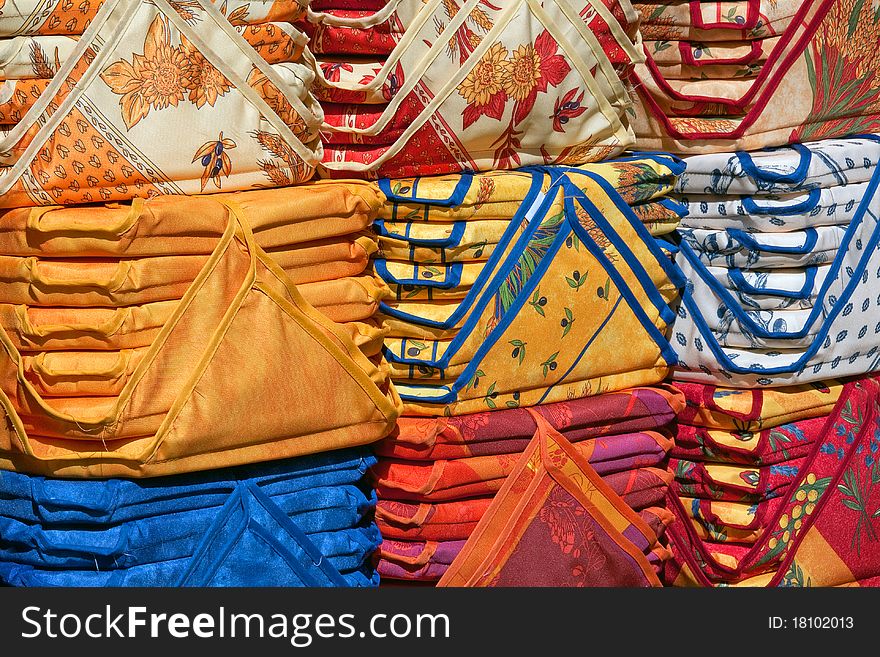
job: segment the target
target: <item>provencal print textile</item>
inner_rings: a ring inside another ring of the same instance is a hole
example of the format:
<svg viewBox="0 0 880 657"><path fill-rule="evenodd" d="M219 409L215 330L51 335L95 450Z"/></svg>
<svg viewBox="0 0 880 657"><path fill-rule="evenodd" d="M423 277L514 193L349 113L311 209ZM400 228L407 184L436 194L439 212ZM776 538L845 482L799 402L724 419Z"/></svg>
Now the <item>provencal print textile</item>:
<svg viewBox="0 0 880 657"><path fill-rule="evenodd" d="M440 581L439 586L655 586L660 584L649 556L657 544L657 533L611 489L576 450L538 414L532 410L539 430L459 555ZM535 568L536 559L547 567ZM566 529L572 521L575 527Z"/></svg>
<svg viewBox="0 0 880 657"><path fill-rule="evenodd" d="M844 383L836 381L824 381L784 388L756 389L726 388L710 384L675 381L671 386L685 397L685 406L677 416L680 423L713 429L747 432L759 431L805 419L826 416L831 412L841 393Z"/></svg>
<svg viewBox="0 0 880 657"><path fill-rule="evenodd" d="M646 38L671 40L676 39L703 41L743 41L763 39L783 33L802 4L801 0L740 0L713 2L683 0L675 0L666 3L656 2L635 3L634 7L642 16L640 27Z"/></svg>
<svg viewBox="0 0 880 657"><path fill-rule="evenodd" d="M697 95L679 92L665 78L648 51L646 64L636 64L634 82L639 94L633 126L641 148L689 153L722 152L738 149L748 150L880 130L880 79L876 75L877 40L880 18L871 5L855 0L811 0L803 3L771 3L780 8L790 7L781 14L797 10L780 33L780 38L758 74L746 84L739 78L732 78L727 88L738 91ZM680 27L662 25L659 16L654 23L660 34L652 34L649 20L645 39L680 38L672 33ZM733 35L730 29L711 25L693 38L705 41L714 34L728 42ZM719 7L739 5L747 10L760 4L763 12L765 3L742 2L738 3L707 3ZM665 11L662 5L656 5L652 11ZM745 34L736 39L745 41L749 37ZM720 79L714 87L727 84Z"/></svg>
<svg viewBox="0 0 880 657"><path fill-rule="evenodd" d="M866 377L848 383L832 413L828 416L810 453L802 459L796 478L781 490L773 509L761 522L763 529L751 544L741 545L705 541L689 521L687 511L677 495L669 494L670 507L678 518L667 531L675 558L667 564L666 579L676 585L837 586L875 582L878 575L876 525L872 520L880 503L877 490L878 408L880 391L876 377Z"/></svg>
<svg viewBox="0 0 880 657"><path fill-rule="evenodd" d="M382 459L375 469L378 494L384 499L423 501L445 501L495 493L509 474L521 451L511 453L427 462L416 462L388 459ZM661 466L672 444L671 438L661 432L648 431L628 434L610 435L586 439L574 444L574 449L588 460L600 476Z"/></svg>
<svg viewBox="0 0 880 657"><path fill-rule="evenodd" d="M534 422L528 412L521 408L504 408L457 417L401 417L394 432L389 437L375 444L375 451L380 456L414 461L442 459L457 459L472 456L520 453L534 435ZM659 429L668 424L684 409L683 397L671 387L638 388L534 407L557 430L564 433L569 441L576 442L609 434Z"/></svg>
<svg viewBox="0 0 880 657"><path fill-rule="evenodd" d="M631 344L662 345L662 322L673 317L667 305L675 295L677 277L668 257L653 245L653 239L605 180L588 169L552 169L532 171L529 191L505 212L517 211L501 242L463 296L452 303L404 302L382 304L383 318L391 330L384 353L409 411L418 414L464 414L488 408L526 406L565 398L561 388L545 383L569 371L565 386L580 396L658 382L663 375L633 378L625 373L622 362L617 378L603 370L600 382L578 369L594 359L583 359L576 354L549 353L532 364L528 338L510 333L505 324L544 324L555 317L564 338L578 334L577 344L599 344L609 330L589 332L594 320L578 329L580 306L550 307L553 272L560 271L558 301L567 300L569 292L594 292L598 309L624 284L615 272L634 277L606 319L611 323L624 303L643 303L648 317L658 311L660 324L648 329L649 341L634 336ZM492 206L493 185L485 196L485 205L463 202L476 186L464 176L448 183L448 191L433 190L425 180L382 183L387 197L396 199L395 212L422 209L394 232L402 238L437 219L459 221L462 229L480 216L497 217L499 210ZM440 277L425 269L421 280L397 280L394 284L441 288L448 279L439 267ZM640 161L611 163L606 175L612 178L633 166L637 172ZM594 271L590 262L605 249L613 255L609 261L601 256ZM656 177L651 158L644 162L648 179ZM454 265L448 270L452 277L465 270ZM646 184L644 193L654 195L657 187ZM405 205L408 194L422 203ZM387 218L379 226L389 234ZM488 357L496 361L490 375ZM505 384L501 374L514 378ZM500 184L506 174L496 174ZM656 355L650 369L657 367Z"/></svg>
<svg viewBox="0 0 880 657"><path fill-rule="evenodd" d="M719 209L712 210L712 204L739 197L765 202L788 198L794 194L809 194L815 190L858 188L860 184L869 182L880 159L880 141L870 134L836 139L826 139L749 152L743 151L694 155L686 158L686 168L677 179L675 193L691 210L684 225L691 227L703 227L690 223L696 215L724 216ZM814 201L797 211L778 212L781 221L770 221L763 231L786 230L788 214L815 213ZM731 227L737 222L750 220L745 214L761 214L746 201L743 205L743 211L729 217Z"/></svg>
<svg viewBox="0 0 880 657"><path fill-rule="evenodd" d="M433 541L398 541L385 539L380 547L379 554L380 558L377 568L382 577L400 580L425 581L439 580L451 566L466 544L466 539ZM658 507L649 507L638 512L639 517L659 536L673 517L665 509ZM669 553L664 549L658 547L646 556L652 565L658 564Z"/></svg>
<svg viewBox="0 0 880 657"><path fill-rule="evenodd" d="M694 175L683 183L690 190L705 184L728 190L724 196L758 187L765 196L804 188L817 197L823 190L821 184L839 183L845 188L864 184L864 194L837 213L849 220L843 224L809 226L814 207L809 202L786 208L764 208L768 218L779 217L777 231L758 233L731 227L721 230L685 229L676 261L689 280L675 324L672 343L679 356L676 378L739 387L791 385L835 377L855 376L876 370L878 324L871 320L871 309L877 306L872 282L880 273L878 265L877 186L876 139L869 136L820 145L812 144L751 155L744 154L696 157ZM795 228L782 233L791 217ZM860 144L866 146L862 157L856 154Z"/></svg>
<svg viewBox="0 0 880 657"><path fill-rule="evenodd" d="M268 64L209 0L173 6L166 0L144 3L110 1L88 5L98 10L68 58L39 93L39 97L1 137L4 145L0 184L3 207L84 203L172 194L191 194L294 184L308 180L321 154L318 133L323 114L309 92L315 74L310 67L296 62ZM0 27L21 31L20 18L4 13ZM280 6L252 3L254 12L291 13ZM297 4L284 3L296 16L304 9Z"/></svg>
<svg viewBox="0 0 880 657"><path fill-rule="evenodd" d="M90 0L85 3L74 5L63 0L5 0L0 7L0 36L5 37L20 35L82 35L107 3L101 0ZM269 22L292 22L304 16L308 5L307 0L210 0L232 25L260 25ZM205 9L201 3L192 1L171 0L168 5L186 20L198 19Z"/></svg>
<svg viewBox="0 0 880 657"><path fill-rule="evenodd" d="M543 4L533 0L518 0L497 6L480 0L469 0L451 18L448 6L435 1L419 9L401 35L383 34L374 26L360 32L399 39L385 61L372 67L335 62L319 64L320 78L316 93L321 100L347 104L344 110L329 111L323 166L331 176L400 176L513 168L526 165L573 164L595 161L620 152L633 141L625 111L632 101L605 49L620 62L632 63L643 58L610 10L604 4L556 0ZM329 28L322 22L320 48L328 41L327 30L337 33L347 28ZM484 25L472 40L465 31L474 29L473 19ZM424 152L432 152L431 163L424 162ZM449 79L450 65L458 72Z"/></svg>

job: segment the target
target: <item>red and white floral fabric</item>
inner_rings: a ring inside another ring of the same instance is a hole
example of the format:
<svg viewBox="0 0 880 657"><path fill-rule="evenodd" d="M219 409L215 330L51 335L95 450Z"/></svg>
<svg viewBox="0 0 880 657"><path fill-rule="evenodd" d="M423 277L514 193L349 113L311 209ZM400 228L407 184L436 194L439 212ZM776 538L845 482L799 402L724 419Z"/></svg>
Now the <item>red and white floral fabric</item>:
<svg viewBox="0 0 880 657"><path fill-rule="evenodd" d="M315 54L318 77L314 90L325 110L323 172L334 177L395 177L513 168L529 165L588 163L612 156L633 143L627 112L631 103L631 89L621 80L642 59L637 14L628 0L506 0L428 0L424 3L392 1L376 9L351 9L351 3L326 1L312 9L301 25L310 38L310 49Z"/></svg>

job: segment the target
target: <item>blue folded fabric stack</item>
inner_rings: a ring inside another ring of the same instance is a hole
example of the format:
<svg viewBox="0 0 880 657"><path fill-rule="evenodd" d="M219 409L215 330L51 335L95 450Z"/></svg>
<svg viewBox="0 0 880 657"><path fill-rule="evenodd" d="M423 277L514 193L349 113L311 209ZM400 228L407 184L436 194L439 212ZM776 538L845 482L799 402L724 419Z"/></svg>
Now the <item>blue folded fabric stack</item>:
<svg viewBox="0 0 880 657"><path fill-rule="evenodd" d="M382 540L373 518L376 499L367 471L376 462L368 448L355 448L289 460L157 479L61 480L0 470L0 582L16 586L378 586L372 555Z"/></svg>

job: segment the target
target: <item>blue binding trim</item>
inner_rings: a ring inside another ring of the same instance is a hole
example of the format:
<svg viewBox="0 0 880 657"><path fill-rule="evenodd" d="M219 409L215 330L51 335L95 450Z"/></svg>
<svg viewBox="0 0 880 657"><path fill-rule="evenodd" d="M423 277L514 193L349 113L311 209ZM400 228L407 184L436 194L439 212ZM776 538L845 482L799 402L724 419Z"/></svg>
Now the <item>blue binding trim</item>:
<svg viewBox="0 0 880 657"><path fill-rule="evenodd" d="M766 171L758 168L749 152L737 150L736 154L745 172L755 180L767 182L799 184L805 181L812 158L812 152L802 144L796 143L786 147L764 149L760 151L764 153L775 152L789 148L797 152L800 157L799 165L792 171L786 174L770 171Z"/></svg>
<svg viewBox="0 0 880 657"><path fill-rule="evenodd" d="M417 196L417 189L419 178L415 178L412 188L412 196L393 193L391 187L392 179L384 178L377 181L380 189L390 202L407 204L414 203L440 207L455 207L462 204L473 182L474 174L467 172L462 174L451 195L445 199L422 198Z"/></svg>
<svg viewBox="0 0 880 657"><path fill-rule="evenodd" d="M745 196L741 197L742 206L749 215L780 216L787 216L802 215L810 213L818 206L821 199L822 190L819 188L814 188L809 191L806 199L795 204L787 206L761 206L756 203L753 196Z"/></svg>
<svg viewBox="0 0 880 657"><path fill-rule="evenodd" d="M731 268L727 270L727 274L730 281L734 288L741 292L752 295L759 295L774 296L793 299L807 299L811 298L815 283L818 267L814 266L804 268L805 279L805 283L799 291L794 291L768 287L766 288L758 288L748 283L743 274L743 270L739 268Z"/></svg>
<svg viewBox="0 0 880 657"><path fill-rule="evenodd" d="M682 241L681 252L697 274L712 290L742 326L755 335L764 338L801 338L807 335L818 317L824 312L824 299L828 292L833 281L837 278L855 235L862 224L880 184L880 166L874 173L864 196L842 240L835 258L819 292L817 293L814 305L802 329L790 333L768 331L753 321L740 306L738 302L733 296L709 271L689 245ZM847 297L842 295L835 306L835 310L843 306ZM878 232L877 228L871 238L873 240Z"/></svg>
<svg viewBox="0 0 880 657"><path fill-rule="evenodd" d="M452 222L453 228L448 237L435 239L419 238L413 238L408 235L403 235L389 231L385 224L385 220L380 219L375 221L373 225L375 230L380 236L387 237L404 241L413 246L432 247L437 247L441 248L457 246L460 242L466 228L466 221L460 221ZM407 223L408 228L413 223Z"/></svg>
<svg viewBox="0 0 880 657"><path fill-rule="evenodd" d="M600 228L605 236L622 255L640 283L647 296L657 309L665 323L670 324L674 321L675 313L667 304L642 264L628 248L625 242L598 210L583 191L569 181L565 185L566 196L565 200L567 210L570 199L575 198ZM685 280L674 263L656 248L656 242L641 222L634 215L628 205L623 204L630 216L630 223L633 227L640 226L645 233L639 235L663 270L678 288L684 287ZM572 216L576 216L572 206L571 210ZM613 195L608 196L616 201Z"/></svg>
<svg viewBox="0 0 880 657"><path fill-rule="evenodd" d="M451 329L468 313L482 293L492 294L492 290L498 286L512 269L546 214L546 208L552 204L554 196L553 192L555 188L550 189L526 227L507 255L507 259L498 272L494 271L504 256L507 245L519 229L524 217L528 214L540 192L544 177L535 171L530 190L520 209L510 222L507 229L466 296L458 305L455 311L444 321L433 320L399 310L390 306L384 302L380 302L379 307L380 311L389 316L418 325L442 329ZM486 286L486 281L491 278L491 282ZM403 363L408 361L393 361Z"/></svg>
<svg viewBox="0 0 880 657"><path fill-rule="evenodd" d="M771 368L749 368L737 366L724 352L717 339L705 320L700 309L686 289L682 297L683 302L688 309L692 320L706 342L718 362L725 370L739 374L768 375L790 373L800 371L816 353L825 340L835 319L843 310L859 283L873 252L880 242L880 222L874 230L861 258L840 298L831 310L810 345L795 362L788 365ZM828 275L822 293L836 277L836 273Z"/></svg>
<svg viewBox="0 0 880 657"><path fill-rule="evenodd" d="M405 279L394 277L387 268L387 259L374 259L374 265L378 274L386 283L398 285L415 285L420 287L438 289L451 289L460 286L463 266L463 263L458 262L442 265L446 272L446 276L442 279L437 280L417 278ZM418 269L431 265L414 265L414 276L418 276Z"/></svg>
<svg viewBox="0 0 880 657"><path fill-rule="evenodd" d="M408 384L408 388L429 390L445 390L444 394L431 397L412 395L399 391L402 400L444 404L456 401L458 392L468 383L486 355L508 328L540 282L553 259L570 234L574 232L602 266L643 327L660 349L661 355L669 365L677 363L677 355L669 342L649 319L631 291L626 286L621 275L589 234L580 224L573 210L573 198L565 197L565 220L568 230L560 230L545 256L499 323L483 341L461 374L452 385L439 386ZM628 263L635 257L624 244L621 254ZM596 222L600 214L594 206L586 209ZM587 351L585 347L576 361L575 366Z"/></svg>
<svg viewBox="0 0 880 657"><path fill-rule="evenodd" d="M581 171L581 173L591 177L603 190L613 202L615 206L628 221L643 242L645 242L650 253L657 261L672 283L679 288L683 288L687 281L680 270L657 246L656 239L651 234L620 195L607 180L593 173ZM585 194L574 184L570 183L581 198L587 198ZM603 217L602 221L607 225L607 221ZM615 236L617 231L611 231ZM602 215L597 212L598 216Z"/></svg>
<svg viewBox="0 0 880 657"><path fill-rule="evenodd" d="M746 249L753 252L787 254L793 254L800 255L807 254L813 251L818 241L818 232L816 228L807 228L802 231L805 235L804 244L799 246L781 246L760 244L752 235L740 229L728 228L725 231L730 237Z"/></svg>

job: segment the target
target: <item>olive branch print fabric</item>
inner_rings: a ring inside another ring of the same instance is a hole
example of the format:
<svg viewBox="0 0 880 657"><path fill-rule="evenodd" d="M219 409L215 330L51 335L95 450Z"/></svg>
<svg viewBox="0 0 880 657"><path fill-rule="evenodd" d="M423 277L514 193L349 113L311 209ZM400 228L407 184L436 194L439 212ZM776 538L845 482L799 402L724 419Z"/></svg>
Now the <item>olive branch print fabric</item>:
<svg viewBox="0 0 880 657"><path fill-rule="evenodd" d="M28 15L19 2L20 17L10 8L0 23L16 33L32 31L32 57L41 77L25 80L8 79L3 83L9 94L2 114L11 121L2 135L5 154L0 185L4 207L70 204L288 185L307 181L320 157L319 129L323 114L309 91L315 72L301 60L305 39L296 30L270 24L252 31L249 26L267 18L295 19L305 8L287 3L222 3L223 11L208 0L185 3L154 2L136 3L115 1L90 2L83 11L66 8L66 1L48 9L76 14L73 49L54 48L50 56L37 40L61 32L55 40L69 35L48 16L44 29L32 23L45 3ZM277 48L265 45L271 34Z"/></svg>

